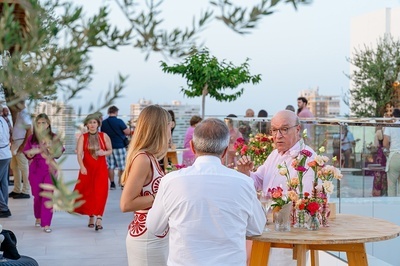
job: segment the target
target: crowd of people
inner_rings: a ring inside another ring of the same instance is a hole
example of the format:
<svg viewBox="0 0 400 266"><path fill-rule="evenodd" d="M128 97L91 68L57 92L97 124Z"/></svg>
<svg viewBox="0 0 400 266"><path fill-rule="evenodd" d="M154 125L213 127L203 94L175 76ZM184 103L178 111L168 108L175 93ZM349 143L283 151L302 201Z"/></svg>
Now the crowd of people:
<svg viewBox="0 0 400 266"><path fill-rule="evenodd" d="M262 234L267 218L255 193L282 185L285 192L289 188L282 180L277 165L284 163L290 165L293 158L291 153L305 148L311 152L310 161L316 156L316 152L302 141L301 133L304 128L300 120L314 117L307 107L307 99L299 96L297 113L291 104L268 119L267 110L260 110L257 117L264 120L252 124L250 120L256 113L251 109L246 110L245 120L238 124L233 123L237 115L229 114L224 121L213 118L203 119L197 115L192 117L185 135L183 159L184 169L167 173L161 164L172 144L171 140L175 122L175 114L157 105L149 105L140 112L130 143L127 137L133 133L118 116L118 109L115 105L108 108L108 116L104 121L100 113L89 114L83 122L86 129L79 137L76 149L79 172L74 190L81 195L84 202L73 211L88 217L88 227L100 232L103 228L102 222L109 191L116 189L117 184L123 188L120 201L121 212L133 212L133 218L128 227L126 242L128 265L247 265L251 249L251 241L246 241L246 237ZM46 189L40 184L52 184L52 178L57 178L57 164L55 160L63 154L64 148L61 139L52 131L50 118L44 113L39 114L32 120L26 109L25 101L16 104L17 114L15 122L11 125L6 108L2 108L0 119L0 219L12 216L8 206L8 198L18 199L33 198L34 226L41 227L46 234L52 232L51 223L53 212L46 203L49 199L40 194ZM386 163L388 196L397 196L397 186L400 179L400 128L387 127L376 131L382 153L391 149ZM233 145L238 138L249 139L254 132L266 134L272 137L275 148L262 165L254 171L254 162L247 156L237 156ZM356 141L348 127L344 127L339 139L341 151L336 155L344 157L343 166L348 167L348 158ZM270 265L290 265L295 263L288 251L271 249ZM312 191L313 172L309 170L303 177L304 191ZM8 194L10 168L14 177L14 189ZM400 118L400 109L395 109L392 116ZM230 201L232 195L242 200ZM118 169L118 181L113 177Z"/></svg>

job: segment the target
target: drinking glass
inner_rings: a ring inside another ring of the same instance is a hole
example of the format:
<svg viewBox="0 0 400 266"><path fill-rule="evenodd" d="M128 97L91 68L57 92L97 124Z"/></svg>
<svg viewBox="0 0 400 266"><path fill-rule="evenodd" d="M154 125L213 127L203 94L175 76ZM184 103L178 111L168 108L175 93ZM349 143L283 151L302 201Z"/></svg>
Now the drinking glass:
<svg viewBox="0 0 400 266"><path fill-rule="evenodd" d="M272 196L270 192L262 191L260 195L260 201L265 213L266 217L267 219L268 217L268 212L273 202L272 200ZM271 231L267 226L267 221L265 226L264 231L265 232Z"/></svg>

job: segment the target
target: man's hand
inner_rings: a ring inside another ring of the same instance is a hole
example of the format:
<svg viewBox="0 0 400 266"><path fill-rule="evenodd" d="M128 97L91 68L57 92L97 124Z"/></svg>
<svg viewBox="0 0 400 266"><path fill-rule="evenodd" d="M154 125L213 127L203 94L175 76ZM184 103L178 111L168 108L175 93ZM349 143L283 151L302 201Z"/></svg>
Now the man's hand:
<svg viewBox="0 0 400 266"><path fill-rule="evenodd" d="M249 156L242 156L237 162L237 170L242 173L247 175L250 176L250 171L254 168L254 164L251 160Z"/></svg>

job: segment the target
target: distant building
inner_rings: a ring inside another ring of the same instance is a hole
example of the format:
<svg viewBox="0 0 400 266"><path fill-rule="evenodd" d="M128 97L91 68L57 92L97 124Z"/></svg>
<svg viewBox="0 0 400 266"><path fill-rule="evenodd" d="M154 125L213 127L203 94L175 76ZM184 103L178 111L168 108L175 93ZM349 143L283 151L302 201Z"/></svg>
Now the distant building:
<svg viewBox="0 0 400 266"><path fill-rule="evenodd" d="M157 104L159 105L167 110L171 110L175 113L176 125L173 134L173 142L177 148L182 148L186 131L190 124L189 123L190 118L194 115L200 115L200 105L191 105L183 104L179 101L174 101L170 104ZM140 99L137 104L131 104L130 111L130 115L132 118L132 124L134 125L141 111L147 106L153 104L151 100Z"/></svg>
<svg viewBox="0 0 400 266"><path fill-rule="evenodd" d="M63 139L65 147L65 152L70 154L74 153L76 146L76 139L75 134L77 128L75 124L75 112L73 107L65 104L61 102L51 101L53 102L42 102L38 104L35 108L34 113L35 116L41 113L44 113L48 115L51 121L51 125L53 132L57 133L59 137Z"/></svg>
<svg viewBox="0 0 400 266"><path fill-rule="evenodd" d="M300 93L300 96L305 97L308 101L308 107L315 117L336 117L340 115L340 106L341 96L328 96L319 94L319 89L318 87L315 89L302 90Z"/></svg>

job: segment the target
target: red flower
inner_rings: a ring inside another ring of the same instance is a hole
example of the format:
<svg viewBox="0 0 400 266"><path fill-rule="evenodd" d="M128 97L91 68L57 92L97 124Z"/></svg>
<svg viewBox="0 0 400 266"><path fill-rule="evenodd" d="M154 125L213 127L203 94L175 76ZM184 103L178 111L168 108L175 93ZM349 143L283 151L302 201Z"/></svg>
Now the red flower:
<svg viewBox="0 0 400 266"><path fill-rule="evenodd" d="M311 202L307 205L307 209L310 214L310 215L314 215L318 210L320 206L319 205L317 202Z"/></svg>
<svg viewBox="0 0 400 266"><path fill-rule="evenodd" d="M307 198L308 198L310 194L308 192L304 192L304 197Z"/></svg>
<svg viewBox="0 0 400 266"><path fill-rule="evenodd" d="M299 204L299 208L298 206L299 210L304 210L305 208L305 203L303 203Z"/></svg>

